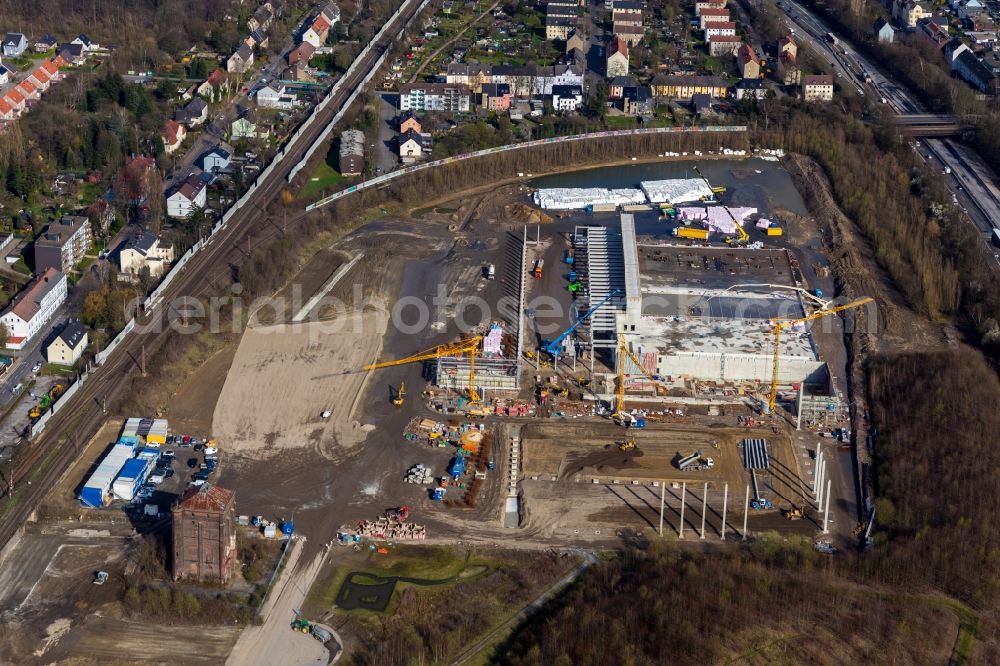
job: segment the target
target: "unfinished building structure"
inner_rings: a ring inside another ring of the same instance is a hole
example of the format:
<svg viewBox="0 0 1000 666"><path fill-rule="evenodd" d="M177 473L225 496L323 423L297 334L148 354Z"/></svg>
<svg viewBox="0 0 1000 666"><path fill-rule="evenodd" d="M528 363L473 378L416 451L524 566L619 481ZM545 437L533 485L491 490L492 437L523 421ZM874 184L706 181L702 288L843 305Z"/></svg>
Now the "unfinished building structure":
<svg viewBox="0 0 1000 666"><path fill-rule="evenodd" d="M236 560L235 514L235 495L233 491L206 484L188 490L172 509L173 526L173 578L225 583L229 581L234 571Z"/></svg>

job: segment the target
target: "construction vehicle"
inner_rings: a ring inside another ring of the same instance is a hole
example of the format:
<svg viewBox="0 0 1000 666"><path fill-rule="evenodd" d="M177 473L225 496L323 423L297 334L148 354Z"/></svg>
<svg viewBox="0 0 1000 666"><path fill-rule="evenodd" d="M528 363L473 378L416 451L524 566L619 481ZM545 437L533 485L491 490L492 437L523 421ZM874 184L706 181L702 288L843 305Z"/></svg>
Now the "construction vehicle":
<svg viewBox="0 0 1000 666"><path fill-rule="evenodd" d="M543 272L544 260L540 258L535 261L534 267L532 272L534 279L541 279Z"/></svg>
<svg viewBox="0 0 1000 666"><path fill-rule="evenodd" d="M102 585L107 582L109 578L109 574L104 571L97 571L94 578L93 583L95 585Z"/></svg>
<svg viewBox="0 0 1000 666"><path fill-rule="evenodd" d="M55 383L48 392L49 396L53 402L61 396L65 390L65 386L59 383Z"/></svg>
<svg viewBox="0 0 1000 666"><path fill-rule="evenodd" d="M578 281L571 281L567 286L567 291L574 294L578 292L582 289L582 283Z"/></svg>
<svg viewBox="0 0 1000 666"><path fill-rule="evenodd" d="M459 342L442 345L436 347L402 359L371 364L364 366L366 371L402 365L410 363L426 361L443 357L469 355L470 363L468 395L470 402L478 403L482 400L475 386L475 358L479 351L482 340L482 336L473 336Z"/></svg>
<svg viewBox="0 0 1000 666"><path fill-rule="evenodd" d="M612 414L612 420L616 423L627 428L632 427L642 428L646 425L644 419L637 418L623 411L626 381L625 362L626 357L638 368L639 372L652 382L657 391L666 394L668 390L666 386L662 385L657 378L647 372L634 354L628 349L623 336L618 335L618 359L617 396L615 408Z"/></svg>
<svg viewBox="0 0 1000 666"><path fill-rule="evenodd" d="M696 240L708 240L709 236L709 231L706 229L695 227L688 227L683 226L675 228L672 232L673 236L680 238L684 238Z"/></svg>
<svg viewBox="0 0 1000 666"><path fill-rule="evenodd" d="M618 440L617 445L620 451L627 451L635 448L636 446L635 442L632 438L627 440L619 441Z"/></svg>
<svg viewBox="0 0 1000 666"><path fill-rule="evenodd" d="M486 267L485 272L485 278L488 280L495 280L495 266L491 263Z"/></svg>
<svg viewBox="0 0 1000 666"><path fill-rule="evenodd" d="M696 164L693 168L695 172L702 179L713 194L720 194L725 193L727 187L723 186L712 186L708 180L702 173Z"/></svg>
<svg viewBox="0 0 1000 666"><path fill-rule="evenodd" d="M564 263L569 265L573 265L575 261L574 253L572 249L567 249L565 255L564 259Z"/></svg>
<svg viewBox="0 0 1000 666"><path fill-rule="evenodd" d="M778 320L774 322L773 334L774 338L773 345L774 349L773 355L771 387L768 405L768 413L774 414L777 400L777 391L780 349L780 337L782 331L793 326L864 305L874 301L869 297L865 297L843 305L823 309L801 318L788 320Z"/></svg>
<svg viewBox="0 0 1000 666"><path fill-rule="evenodd" d="M397 520L400 522L404 522L408 519L410 511L410 507L406 505L404 505L391 509L386 512L388 516Z"/></svg>
<svg viewBox="0 0 1000 666"><path fill-rule="evenodd" d="M797 520L802 519L803 515L801 510L793 506L792 508L786 509L782 509L782 514L786 519L791 520Z"/></svg>
<svg viewBox="0 0 1000 666"><path fill-rule="evenodd" d="M392 400L392 405L399 407L403 406L405 398L405 389L404 384L402 381Z"/></svg>
<svg viewBox="0 0 1000 666"><path fill-rule="evenodd" d="M442 501L444 498L446 492L446 488L439 487L434 489L431 494L431 499L434 501Z"/></svg>
<svg viewBox="0 0 1000 666"><path fill-rule="evenodd" d="M755 469L750 469L753 492L753 498L750 503L751 508L755 510L766 510L773 509L773 503L768 499L761 496L757 479Z"/></svg>
<svg viewBox="0 0 1000 666"><path fill-rule="evenodd" d="M741 223L733 216L729 208L723 205L722 206L734 223L737 231L737 238L730 237L726 239L726 243L733 246L744 245L749 241L749 236L743 228ZM706 177L701 172L697 165L693 169L706 184L713 193L720 193L725 192L725 187L713 187Z"/></svg>
<svg viewBox="0 0 1000 666"><path fill-rule="evenodd" d="M552 340L543 340L542 350L553 357L556 363L561 350L564 340L568 337L573 334L578 327L587 320L599 309L621 293L621 289L613 289L610 293L583 315L579 317L575 323L562 333Z"/></svg>
<svg viewBox="0 0 1000 666"><path fill-rule="evenodd" d="M574 271L572 270L568 272L567 277L568 281L572 283L574 282L578 282L578 274Z"/></svg>
<svg viewBox="0 0 1000 666"><path fill-rule="evenodd" d="M291 623L291 627L293 631L304 633L309 633L310 628L311 624L308 620L302 619L296 619Z"/></svg>
<svg viewBox="0 0 1000 666"><path fill-rule="evenodd" d="M681 456L678 453L678 458L676 464L679 470L684 472L695 471L703 471L708 470L714 467L714 459L709 457L704 457L701 451L697 450L693 454L686 456Z"/></svg>

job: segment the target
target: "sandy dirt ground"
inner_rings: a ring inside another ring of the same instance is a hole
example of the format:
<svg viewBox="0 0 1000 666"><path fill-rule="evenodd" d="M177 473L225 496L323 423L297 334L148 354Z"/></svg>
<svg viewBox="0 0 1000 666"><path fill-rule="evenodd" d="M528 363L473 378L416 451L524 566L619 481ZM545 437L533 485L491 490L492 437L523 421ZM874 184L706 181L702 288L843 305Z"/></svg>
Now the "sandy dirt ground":
<svg viewBox="0 0 1000 666"><path fill-rule="evenodd" d="M325 459L334 460L364 440L368 428L351 419L356 400L363 390L366 374L360 368L376 359L381 347L381 330L376 327L377 316L368 314L355 314L332 322L310 322L292 326L278 325L247 329L242 339L215 410L212 430L224 449L238 455L251 455L258 458L274 457L291 449L310 449ZM333 413L325 420L321 415L326 409Z"/></svg>
<svg viewBox="0 0 1000 666"><path fill-rule="evenodd" d="M260 626L248 626L241 634L226 662L229 666L238 666L286 664L325 666L329 660L329 652L324 645L309 635L291 631L289 624L296 619L295 610L301 608L307 592L315 580L321 568L323 555L316 555L306 564L300 566L300 559L304 550L300 542L293 550L280 577L268 598L262 611L265 622Z"/></svg>

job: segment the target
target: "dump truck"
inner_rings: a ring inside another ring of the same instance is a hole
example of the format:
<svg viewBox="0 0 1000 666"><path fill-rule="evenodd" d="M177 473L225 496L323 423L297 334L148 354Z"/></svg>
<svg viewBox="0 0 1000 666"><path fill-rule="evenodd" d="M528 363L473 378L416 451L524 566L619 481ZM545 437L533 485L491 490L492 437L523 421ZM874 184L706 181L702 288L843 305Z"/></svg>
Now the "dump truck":
<svg viewBox="0 0 1000 666"><path fill-rule="evenodd" d="M461 455L457 455L452 461L448 468L449 475L456 479L460 477L464 471L465 467L465 458Z"/></svg>
<svg viewBox="0 0 1000 666"><path fill-rule="evenodd" d="M495 265L491 263L486 267L485 272L485 278L488 280L495 280Z"/></svg>
<svg viewBox="0 0 1000 666"><path fill-rule="evenodd" d="M677 227L672 232L675 237L699 240L708 240L709 236L709 230L695 227Z"/></svg>
<svg viewBox="0 0 1000 666"><path fill-rule="evenodd" d="M680 471L701 471L711 469L714 465L714 459L707 457L702 457L702 451L698 450L691 455L680 457L677 461L677 466Z"/></svg>
<svg viewBox="0 0 1000 666"><path fill-rule="evenodd" d="M533 277L539 280L542 276L544 263L544 259L536 259L533 270Z"/></svg>

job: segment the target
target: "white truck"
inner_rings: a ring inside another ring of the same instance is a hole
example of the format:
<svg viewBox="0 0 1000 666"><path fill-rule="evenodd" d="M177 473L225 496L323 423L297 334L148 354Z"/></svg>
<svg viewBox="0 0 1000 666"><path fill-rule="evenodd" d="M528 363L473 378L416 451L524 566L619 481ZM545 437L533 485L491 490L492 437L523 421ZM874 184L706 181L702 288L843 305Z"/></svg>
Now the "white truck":
<svg viewBox="0 0 1000 666"><path fill-rule="evenodd" d="M676 463L679 470L684 472L693 471L699 471L708 470L714 467L714 459L707 457L703 457L701 451L699 450L688 456L679 457Z"/></svg>

